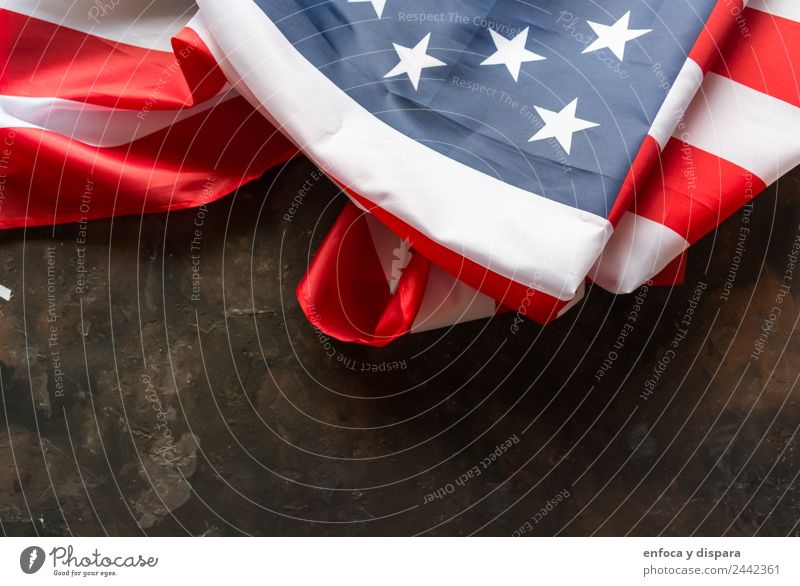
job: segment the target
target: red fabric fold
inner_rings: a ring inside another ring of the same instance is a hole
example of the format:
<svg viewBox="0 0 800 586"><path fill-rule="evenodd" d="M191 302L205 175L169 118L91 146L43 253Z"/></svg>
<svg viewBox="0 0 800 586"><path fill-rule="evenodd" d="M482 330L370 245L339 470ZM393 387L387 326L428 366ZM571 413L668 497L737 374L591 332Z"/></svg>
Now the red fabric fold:
<svg viewBox="0 0 800 586"><path fill-rule="evenodd" d="M296 291L301 308L313 325L321 331L341 341L381 347L407 333L418 313L426 288L430 266L429 260L412 251L410 263L399 274L394 292L376 254L364 213L348 201L321 245Z"/></svg>

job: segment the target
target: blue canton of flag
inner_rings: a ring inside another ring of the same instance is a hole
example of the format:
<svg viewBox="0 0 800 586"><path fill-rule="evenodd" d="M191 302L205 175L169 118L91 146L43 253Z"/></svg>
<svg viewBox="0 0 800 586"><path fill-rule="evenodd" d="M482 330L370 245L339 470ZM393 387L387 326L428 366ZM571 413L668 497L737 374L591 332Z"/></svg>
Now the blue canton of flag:
<svg viewBox="0 0 800 586"><path fill-rule="evenodd" d="M712 0L565 1L433 2L422 0L359 0L319 1L259 0L258 4L302 55L359 104L395 129L457 161L543 197L607 217L641 144L714 5Z"/></svg>

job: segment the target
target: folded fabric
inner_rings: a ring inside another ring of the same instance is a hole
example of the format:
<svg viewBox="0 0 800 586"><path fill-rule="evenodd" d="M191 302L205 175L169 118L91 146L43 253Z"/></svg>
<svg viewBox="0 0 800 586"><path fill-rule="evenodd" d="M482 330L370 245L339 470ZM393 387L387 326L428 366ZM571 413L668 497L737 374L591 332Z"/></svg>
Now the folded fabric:
<svg viewBox="0 0 800 586"><path fill-rule="evenodd" d="M209 3L132 1L103 12L98 3L7 0L0 16L6 35L0 48L5 70L0 82L0 171L0 229L195 207L221 196L301 151L309 155L351 197L297 289L301 306L314 325L339 339L381 346L402 335L508 311L546 324L580 300L586 277L614 292L629 292L645 281L668 284L682 280L687 248L800 160L800 145L792 133L800 119L800 98L793 74L800 50L800 12L790 0L758 0L743 12L739 2L613 2L601 8L590 2L461 4L456 12L431 13L430 4L341 1L323 4L294 1Z"/></svg>
<svg viewBox="0 0 800 586"><path fill-rule="evenodd" d="M800 87L797 82L797 72L800 65L800 4L795 0L755 0L740 15L736 31L728 38L701 89L667 144L658 171L654 172L618 226L591 274L594 281L611 292L631 293L773 182L800 163Z"/></svg>
<svg viewBox="0 0 800 586"><path fill-rule="evenodd" d="M454 277L446 271L426 259L405 240L380 223L374 216L348 202L316 252L307 272L297 288L297 295L301 308L315 328L341 341L381 347L404 335L450 327L462 323L512 311L518 313L517 320L529 320L537 308L534 290L516 309L509 308ZM584 289L581 285L576 296L559 310L562 315L583 298Z"/></svg>
<svg viewBox="0 0 800 586"><path fill-rule="evenodd" d="M590 275L598 284L616 293L629 293L645 283L666 285L682 282L687 248L748 202L769 183L800 163L800 146L793 130L798 124L789 124L797 115L798 87L795 81L795 67L800 59L800 24L791 18L800 19L795 3L784 0L755 2L741 13L735 10L737 29L717 44L720 56L660 157L658 170L653 173L620 223ZM470 314L470 308L476 297L462 297L447 326ZM351 289L348 294L354 307L368 300L359 296L358 284L339 279L337 290ZM317 291L326 290L323 275L315 275ZM340 258L339 263L359 263L359 255ZM536 297L528 300L525 309L536 303ZM740 160L741 166L731 163L729 159ZM327 324L319 321L317 326L325 329ZM321 246L328 247L334 244L327 241ZM418 278L412 272L407 279ZM340 274L351 272L344 267Z"/></svg>
<svg viewBox="0 0 800 586"><path fill-rule="evenodd" d="M99 5L86 0L72 2L7 0L0 11L2 76L0 80L0 164L0 229L80 221L111 216L173 210L199 206L226 194L296 154L297 149L228 85L207 45L193 29L185 27L196 9L193 2L179 1L155 3L145 0L123 2L105 15L94 15Z"/></svg>
<svg viewBox="0 0 800 586"><path fill-rule="evenodd" d="M229 81L285 133L359 204L439 267L507 306L515 307L535 294L534 320L549 321L572 300L657 158L660 143L664 144L700 84L702 72L712 58L714 39L734 27L729 2L610 2L601 7L589 1L460 3L459 12L428 19L432 5L419 0L391 3L268 1L238 0L222 3L201 0L198 4L224 57L221 67Z"/></svg>

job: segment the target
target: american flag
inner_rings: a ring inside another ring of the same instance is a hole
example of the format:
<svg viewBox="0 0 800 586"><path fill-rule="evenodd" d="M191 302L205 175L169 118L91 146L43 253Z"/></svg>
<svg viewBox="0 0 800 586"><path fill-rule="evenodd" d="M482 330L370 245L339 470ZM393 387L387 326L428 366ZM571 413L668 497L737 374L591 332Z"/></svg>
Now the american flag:
<svg viewBox="0 0 800 586"><path fill-rule="evenodd" d="M682 281L686 250L782 175L800 163L800 142L795 134L800 92L796 74L800 51L800 13L795 2L784 0L763 0L745 7L735 2L720 3L712 16L719 22L706 27L685 65L706 79L688 108L677 108L680 121L659 140L660 155L644 185L637 186L635 198L620 219L611 238L589 274L590 280L614 293L629 293L645 283L670 284ZM432 270L426 288L408 286L410 291L425 290L419 301L405 296L410 318L402 325L411 332L491 315L502 308L494 299ZM352 277L357 256L341 256L335 278L330 269L324 275L321 266L313 263L299 294L309 304L319 303L333 287L334 278L340 304L353 323L382 323L373 316L384 317L398 300L392 296L375 303L376 296L359 295L364 276ZM402 327L388 335L385 329L372 331L341 324L341 318L331 330L342 338L358 341L377 333L371 343L381 343L402 332ZM537 319L537 305L550 312L550 303L535 295L510 309ZM384 268L393 262L386 246L364 240L357 248L375 248ZM323 243L322 250L338 245L332 239ZM408 280L422 279L418 271L408 274ZM551 312L542 322L556 317Z"/></svg>
<svg viewBox="0 0 800 586"><path fill-rule="evenodd" d="M687 61L715 7L714 1L612 2L599 6L591 2L457 2L450 12L435 13L428 2L246 2L199 4L229 62L234 85L244 85L273 120L311 158L330 173L354 199L430 259L471 285L515 306L533 288L560 305L572 299L613 231L613 226L632 201L636 183L652 166L661 136L678 122L672 114L687 105L700 83Z"/></svg>
<svg viewBox="0 0 800 586"><path fill-rule="evenodd" d="M4 71L0 86L4 150L0 227L18 227L192 207L223 195L300 151L314 160L352 199L322 246L298 290L301 305L316 326L341 339L381 345L405 333L489 315L505 304L542 323L552 320L580 298L587 278L614 292L630 291L648 279L678 279L683 251L797 162L798 143L791 132L798 106L793 66L798 57L797 8L788 0L758 2L745 9L735 0L686 0L587 2L424 2L420 0L232 1L129 2L114 5L88 1L31 3L7 0L0 15L7 34L3 49Z"/></svg>

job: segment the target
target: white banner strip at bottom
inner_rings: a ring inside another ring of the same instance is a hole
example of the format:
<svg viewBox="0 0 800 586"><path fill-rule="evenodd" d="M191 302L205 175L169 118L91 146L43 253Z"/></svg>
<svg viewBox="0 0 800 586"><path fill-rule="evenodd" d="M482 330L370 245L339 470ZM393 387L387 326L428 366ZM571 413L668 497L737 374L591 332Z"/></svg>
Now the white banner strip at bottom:
<svg viewBox="0 0 800 586"><path fill-rule="evenodd" d="M449 538L230 538L5 538L0 541L0 576L3 584L79 583L125 585L188 583L195 579L201 584L244 584L246 579L268 584L385 585L434 584L623 584L775 584L800 584L797 538L562 538L510 539L486 538L467 539Z"/></svg>

